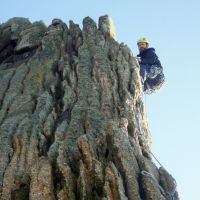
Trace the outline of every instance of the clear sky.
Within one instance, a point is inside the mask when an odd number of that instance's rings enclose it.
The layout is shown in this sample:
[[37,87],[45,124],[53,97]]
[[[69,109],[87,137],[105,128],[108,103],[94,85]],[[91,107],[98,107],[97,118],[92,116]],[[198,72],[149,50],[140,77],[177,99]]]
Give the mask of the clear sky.
[[141,0],[143,1],[125,0],[121,1],[113,0],[83,0],[78,1],[56,0],[4,0],[0,3],[1,7],[0,23],[7,21],[9,18],[19,16],[29,18],[32,22],[43,19],[48,25],[53,18],[59,18],[68,24],[68,21],[72,19],[82,27],[82,19],[87,16],[91,17],[98,23],[98,17],[105,14],[109,14],[113,18],[116,28],[118,42],[125,42],[132,50],[135,56],[137,53],[136,40],[140,37],[147,37],[154,48],[155,48],[163,66],[166,79],[165,84],[160,92],[152,95],[145,95],[149,125],[153,139],[153,152],[170,173],[174,176],[178,183],[178,189],[181,199],[188,200],[194,200],[199,199],[199,185],[200,173],[198,173],[200,166],[199,146],[200,136],[200,85],[199,81],[200,69],[200,63],[198,60],[200,57],[199,45],[200,46],[200,0],[170,0],[166,1],[156,0]]

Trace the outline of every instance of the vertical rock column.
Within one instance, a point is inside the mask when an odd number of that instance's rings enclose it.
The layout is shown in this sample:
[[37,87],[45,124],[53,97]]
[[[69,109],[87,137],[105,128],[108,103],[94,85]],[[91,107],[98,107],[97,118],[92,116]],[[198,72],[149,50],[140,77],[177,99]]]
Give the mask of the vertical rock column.
[[[174,192],[174,180],[165,169],[156,167],[150,156],[151,142],[144,106],[142,100],[142,88],[138,64],[128,47],[122,43],[117,42],[112,19],[107,15],[99,18],[98,26],[91,18],[87,17],[83,20],[83,29],[73,22],[69,21],[69,27],[59,19],[54,19],[49,27],[46,27],[42,21],[31,23],[25,18],[14,18],[0,26],[0,198],[4,200],[17,199],[63,200],[68,199],[94,199],[115,200],[120,199],[141,200],[153,200],[168,199]],[[178,199],[177,192],[174,199]]]

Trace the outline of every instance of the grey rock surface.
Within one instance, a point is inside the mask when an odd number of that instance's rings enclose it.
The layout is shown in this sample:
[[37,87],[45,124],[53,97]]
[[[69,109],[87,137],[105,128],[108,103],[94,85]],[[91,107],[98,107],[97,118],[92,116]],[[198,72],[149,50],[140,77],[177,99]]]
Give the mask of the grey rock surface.
[[142,88],[138,64],[127,45],[117,42],[112,19],[108,16],[101,16],[98,25],[88,16],[83,21],[83,30],[71,20],[68,27],[61,19],[54,19],[48,28],[41,22],[30,23],[26,18],[13,18],[0,26],[0,199],[5,200],[56,200],[76,199],[89,200],[97,199],[108,200],[154,200],[169,199],[171,194],[174,193],[174,200],[180,199],[174,187],[174,179],[165,169],[156,167],[151,157],[151,139],[144,105],[142,99]]

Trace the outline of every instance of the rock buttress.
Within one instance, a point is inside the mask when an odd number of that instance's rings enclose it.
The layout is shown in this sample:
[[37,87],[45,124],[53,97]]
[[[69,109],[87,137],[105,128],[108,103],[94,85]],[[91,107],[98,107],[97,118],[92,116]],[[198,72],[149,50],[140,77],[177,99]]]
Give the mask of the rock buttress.
[[[5,200],[13,199],[28,200],[82,199],[125,200],[154,200],[169,199],[174,189],[174,179],[162,168],[158,169],[151,159],[150,153],[151,140],[149,134],[144,106],[142,100],[142,87],[139,72],[139,66],[128,47],[115,41],[115,35],[114,26],[111,18],[103,15],[99,19],[98,28],[94,21],[88,17],[83,20],[83,28],[82,30],[70,20],[69,27],[59,19],[54,19],[48,28],[42,21],[32,23],[26,18],[13,18],[0,26],[0,199]],[[175,193],[176,200],[179,194]]]

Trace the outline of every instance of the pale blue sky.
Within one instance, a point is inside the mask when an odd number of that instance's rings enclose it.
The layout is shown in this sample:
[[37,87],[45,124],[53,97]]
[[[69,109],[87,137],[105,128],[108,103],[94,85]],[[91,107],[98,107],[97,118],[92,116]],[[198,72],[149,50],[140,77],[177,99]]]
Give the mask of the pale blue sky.
[[199,60],[200,32],[200,1],[196,0],[170,0],[166,1],[154,0],[145,0],[141,1],[127,0],[122,1],[106,0],[97,1],[93,0],[76,1],[56,0],[2,0],[1,7],[0,23],[7,21],[9,18],[19,16],[28,18],[32,21],[43,20],[49,25],[53,18],[60,18],[68,24],[68,21],[72,19],[82,27],[82,19],[87,16],[91,17],[98,23],[98,17],[105,14],[109,14],[113,18],[116,28],[118,42],[125,42],[132,50],[135,56],[137,53],[136,40],[140,37],[147,37],[156,51],[163,65],[166,78],[165,84],[160,92],[146,97],[146,103],[148,114],[149,124],[153,139],[153,151],[160,161],[176,179],[178,183],[178,189],[181,199],[188,200],[195,200],[200,198],[198,194],[200,174],[198,172],[200,166],[199,145],[200,135],[199,131],[200,119],[200,86],[199,82],[200,66]]

